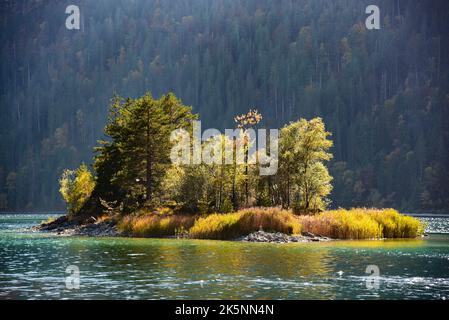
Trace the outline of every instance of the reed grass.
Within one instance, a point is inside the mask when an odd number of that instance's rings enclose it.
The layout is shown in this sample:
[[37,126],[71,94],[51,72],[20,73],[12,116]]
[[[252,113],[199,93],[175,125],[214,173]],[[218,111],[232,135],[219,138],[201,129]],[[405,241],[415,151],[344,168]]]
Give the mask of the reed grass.
[[415,218],[403,215],[393,209],[373,209],[357,208],[349,210],[341,209],[323,212],[315,216],[300,216],[299,220],[304,230],[312,233],[337,239],[362,239],[385,238],[413,238],[421,235],[424,231],[424,224]]
[[204,239],[218,239],[222,240],[238,238],[259,230],[270,232],[279,232],[287,234],[299,234],[303,231],[336,239],[368,239],[391,238],[413,238],[423,234],[424,230],[424,224],[415,218],[403,215],[393,209],[371,209],[359,208],[347,210],[343,209],[328,211],[316,215],[304,216],[294,215],[291,210],[283,210],[279,208],[248,208],[233,213],[223,214],[213,214],[198,218],[197,216],[174,214],[164,214],[143,212],[121,218],[117,225],[119,230],[127,234],[138,237],[156,237],[173,236],[180,233],[188,233],[189,238]]
[[393,209],[389,209],[379,210],[372,209],[367,211],[367,215],[368,213],[373,219],[379,223],[382,228],[383,238],[410,238],[414,237],[424,234],[425,224],[419,220],[410,216],[403,215]]
[[117,225],[118,230],[127,234],[137,237],[155,237],[172,236],[182,232],[190,228],[193,224],[195,220],[195,216],[181,215],[172,215],[168,216],[154,215],[136,215],[132,216],[127,216],[120,220]]
[[271,232],[280,232],[288,234],[299,234],[301,231],[301,226],[297,218],[288,211],[277,208],[251,208],[238,211],[234,213],[224,214],[214,214],[198,219],[189,231],[190,238],[205,239],[233,239],[260,230]]

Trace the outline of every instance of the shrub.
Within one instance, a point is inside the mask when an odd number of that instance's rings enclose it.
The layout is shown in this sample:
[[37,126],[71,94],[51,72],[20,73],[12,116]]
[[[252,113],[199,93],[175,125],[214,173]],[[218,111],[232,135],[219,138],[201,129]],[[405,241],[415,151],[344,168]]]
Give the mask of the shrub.
[[95,186],[95,181],[93,176],[85,164],[83,164],[75,170],[64,170],[59,182],[60,182],[60,192],[67,204],[69,214],[73,215],[79,212],[79,211],[83,205],[90,196]]
[[190,237],[202,239],[231,239],[246,235],[252,232],[262,229],[266,231],[281,232],[288,234],[299,234],[301,231],[301,226],[296,218],[289,211],[281,210],[277,208],[249,208],[234,213],[224,214],[213,214],[197,220],[189,232]]

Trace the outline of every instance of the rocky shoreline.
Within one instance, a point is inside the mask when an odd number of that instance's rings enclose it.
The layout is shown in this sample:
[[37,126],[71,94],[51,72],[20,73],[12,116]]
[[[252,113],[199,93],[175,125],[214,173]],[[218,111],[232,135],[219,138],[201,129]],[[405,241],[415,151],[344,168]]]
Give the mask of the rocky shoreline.
[[[91,223],[81,223],[78,221],[70,221],[66,216],[62,216],[53,221],[33,227],[32,230],[36,232],[46,232],[61,236],[77,236],[100,237],[132,237],[117,230],[116,223],[113,221],[94,221]],[[261,231],[254,232],[246,236],[240,237],[234,240],[235,241],[267,243],[298,243],[317,242],[330,241],[334,239],[306,232],[300,235],[290,235],[278,232],[274,233],[260,230]],[[180,236],[177,238],[189,238],[185,236]]]
[[102,221],[82,224],[78,221],[69,221],[66,216],[62,216],[51,222],[41,224],[32,228],[33,231],[42,232],[46,232],[55,234],[59,236],[71,236],[108,237],[114,237],[123,236],[121,232],[117,230],[116,225],[113,221]]
[[279,232],[273,233],[262,231],[258,231],[250,234],[244,237],[239,238],[238,240],[248,242],[278,243],[291,243],[298,242],[302,243],[311,242],[316,242],[331,241],[332,239],[330,238],[312,234],[307,232],[300,235],[289,235]]

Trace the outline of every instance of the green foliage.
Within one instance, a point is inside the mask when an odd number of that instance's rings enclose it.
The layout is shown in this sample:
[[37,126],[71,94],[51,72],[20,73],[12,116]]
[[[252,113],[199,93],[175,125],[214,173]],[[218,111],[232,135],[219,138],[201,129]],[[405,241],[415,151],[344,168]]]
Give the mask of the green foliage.
[[78,213],[86,201],[90,196],[95,186],[95,181],[93,176],[85,164],[82,164],[78,169],[74,170],[64,170],[62,175],[60,179],[60,192],[67,204],[67,207],[69,214],[73,215]]
[[167,198],[171,197],[181,205],[184,211],[193,212],[209,213],[214,211],[219,212],[227,212],[232,211],[234,207],[232,203],[225,203],[237,193],[243,199],[244,171],[244,166],[240,165],[224,164],[225,154],[224,149],[233,142],[223,135],[218,137],[215,141],[211,140],[203,143],[202,150],[210,150],[215,143],[214,148],[222,148],[222,158],[220,163],[207,164],[203,163],[196,165],[173,166],[167,170],[163,184],[163,193]]
[[334,145],[328,138],[331,134],[325,130],[325,125],[321,118],[314,118],[309,121],[301,119],[286,126],[281,130],[279,146],[279,167],[277,179],[277,183],[281,191],[280,196],[280,204],[285,207],[290,207],[295,201],[295,211],[299,211],[306,212],[311,211],[324,210],[326,206],[326,197],[330,194],[332,187],[330,183],[332,179],[322,161],[327,161],[332,158],[332,154],[327,151]]
[[[175,166],[168,169],[163,185],[163,192],[166,198],[171,198],[181,204],[185,211],[192,212],[229,212],[236,209],[257,204],[262,206],[281,205],[285,208],[291,207],[293,203],[290,199],[296,194],[297,213],[324,210],[328,203],[327,197],[332,189],[331,183],[332,179],[322,161],[331,159],[332,155],[326,151],[332,146],[332,142],[326,138],[331,134],[325,130],[323,121],[319,118],[315,118],[309,121],[303,119],[285,126],[281,132],[279,159],[279,171],[275,176],[261,177],[258,171],[258,164],[236,164],[234,158],[234,163],[222,165],[224,161],[226,146],[232,146],[235,142],[224,136],[217,140],[206,141],[203,145],[203,150],[209,150],[211,144],[217,144],[217,148],[222,148],[222,158],[219,164],[204,164],[181,166]],[[240,117],[240,121],[248,121]]]
[[224,213],[229,213],[233,211],[233,207],[232,202],[229,198],[225,198],[221,207],[221,212]]
[[264,187],[263,183],[262,186],[258,186],[257,193],[256,191],[257,196],[256,205],[262,207],[269,207],[273,204],[271,202],[269,189],[268,187]]
[[166,182],[164,185],[167,195],[173,197],[177,202],[181,204],[183,211],[190,212],[195,212],[201,208],[200,212],[205,213],[209,211],[209,202],[212,202],[209,198],[209,192],[212,180],[211,172],[203,165],[189,165],[184,167],[175,166],[167,172],[167,177]]
[[136,99],[115,97],[112,102],[108,122],[105,128],[105,134],[112,139],[105,141],[101,141],[101,146],[97,150],[98,154],[96,157],[94,167],[98,176],[96,195],[102,198],[123,202],[125,206],[125,211],[133,211],[143,206],[153,208],[157,206],[160,200],[161,187],[167,171],[171,166],[169,157],[172,144],[170,140],[170,135],[173,130],[180,128],[188,128],[196,117],[191,112],[191,107],[185,106],[171,93],[162,96],[156,100],[148,93]]

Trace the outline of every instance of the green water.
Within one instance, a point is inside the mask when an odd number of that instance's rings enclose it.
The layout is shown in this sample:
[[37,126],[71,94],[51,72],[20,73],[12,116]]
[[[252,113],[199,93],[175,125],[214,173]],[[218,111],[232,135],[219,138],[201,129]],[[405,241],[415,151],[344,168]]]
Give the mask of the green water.
[[[45,219],[49,215],[0,215],[0,299],[242,299],[449,299],[449,235],[433,235],[423,240],[349,241],[302,244],[269,244],[190,240],[64,237],[32,232],[26,229]],[[71,290],[66,288],[66,268],[70,265],[76,265],[80,271],[80,288]],[[365,272],[367,265],[377,265],[381,275],[371,279]],[[448,218],[437,222],[449,230]]]

